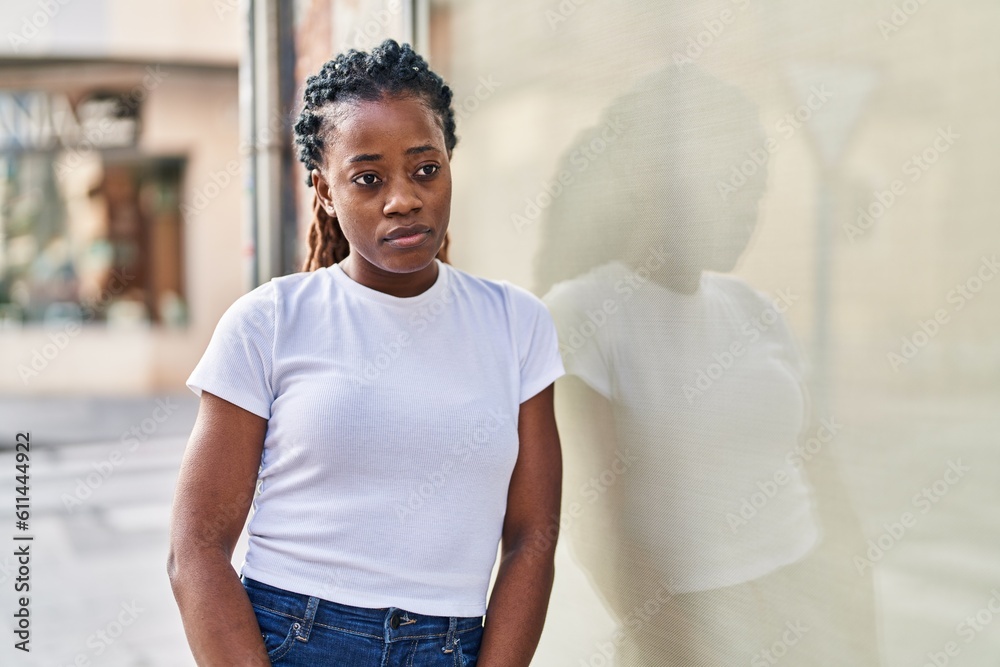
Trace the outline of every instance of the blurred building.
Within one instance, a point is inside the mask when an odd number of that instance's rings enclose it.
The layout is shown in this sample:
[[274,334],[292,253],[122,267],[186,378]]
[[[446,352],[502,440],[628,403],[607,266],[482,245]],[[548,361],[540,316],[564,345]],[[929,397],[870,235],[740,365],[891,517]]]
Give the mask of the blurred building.
[[177,390],[196,360],[223,309],[248,287],[248,248],[243,239],[241,194],[247,179],[239,131],[238,67],[242,22],[236,3],[175,2],[138,4],[123,1],[39,2],[18,0],[6,3],[0,23],[0,183],[0,368],[0,392],[11,394],[113,394]]

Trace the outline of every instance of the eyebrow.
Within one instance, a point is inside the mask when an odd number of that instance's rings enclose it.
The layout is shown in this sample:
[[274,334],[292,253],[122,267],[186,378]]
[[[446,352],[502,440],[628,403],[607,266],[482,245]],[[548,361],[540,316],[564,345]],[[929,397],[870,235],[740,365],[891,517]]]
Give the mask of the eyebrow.
[[[379,161],[384,157],[380,154],[360,154],[350,158],[347,163],[352,164],[360,162],[375,162]],[[405,151],[405,155],[414,155],[426,152],[440,152],[437,148],[430,144],[426,144],[421,146],[411,147]]]

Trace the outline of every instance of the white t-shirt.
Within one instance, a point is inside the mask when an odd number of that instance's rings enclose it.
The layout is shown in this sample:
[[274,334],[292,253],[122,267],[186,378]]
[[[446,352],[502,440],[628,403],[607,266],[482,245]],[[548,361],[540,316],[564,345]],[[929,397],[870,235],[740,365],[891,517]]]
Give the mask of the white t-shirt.
[[[662,581],[672,580],[676,592],[700,591],[745,582],[800,559],[817,543],[819,531],[809,487],[793,451],[804,424],[805,400],[801,384],[802,365],[795,343],[780,311],[787,309],[735,276],[704,271],[694,294],[674,292],[616,260],[554,286],[544,298],[558,327],[565,367],[612,403],[617,447],[630,466],[616,478],[622,504],[611,519],[620,549],[641,548],[652,560]],[[593,454],[572,451],[572,442],[563,442],[566,458]],[[576,496],[585,502],[586,490]]]
[[248,528],[249,546],[241,574],[290,591],[361,607],[398,607],[427,615],[476,616],[485,614],[487,592],[500,538],[509,483],[519,449],[518,426],[519,406],[564,373],[554,324],[542,301],[525,289],[508,282],[479,278],[435,259],[440,269],[435,284],[416,297],[400,298],[360,285],[337,266],[277,277],[239,298],[222,316],[204,355],[186,382],[196,394],[207,391],[268,420],[256,501]]

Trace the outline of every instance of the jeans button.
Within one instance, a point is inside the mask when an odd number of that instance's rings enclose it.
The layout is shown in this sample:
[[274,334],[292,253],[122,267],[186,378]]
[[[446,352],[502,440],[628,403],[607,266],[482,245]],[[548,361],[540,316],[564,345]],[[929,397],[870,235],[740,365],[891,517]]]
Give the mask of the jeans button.
[[399,615],[394,612],[390,619],[390,627],[393,629],[398,629],[400,622]]

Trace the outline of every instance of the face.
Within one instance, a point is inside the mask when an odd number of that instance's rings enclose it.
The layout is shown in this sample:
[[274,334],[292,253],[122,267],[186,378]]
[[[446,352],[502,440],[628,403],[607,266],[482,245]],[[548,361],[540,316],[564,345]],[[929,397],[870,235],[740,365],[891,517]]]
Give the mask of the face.
[[322,168],[312,171],[313,184],[321,204],[337,220],[351,248],[348,260],[356,272],[369,275],[412,273],[430,266],[442,246],[450,217],[451,175],[443,131],[434,113],[417,97],[387,97],[374,101],[347,101],[335,104],[332,110],[334,128],[326,139]]

